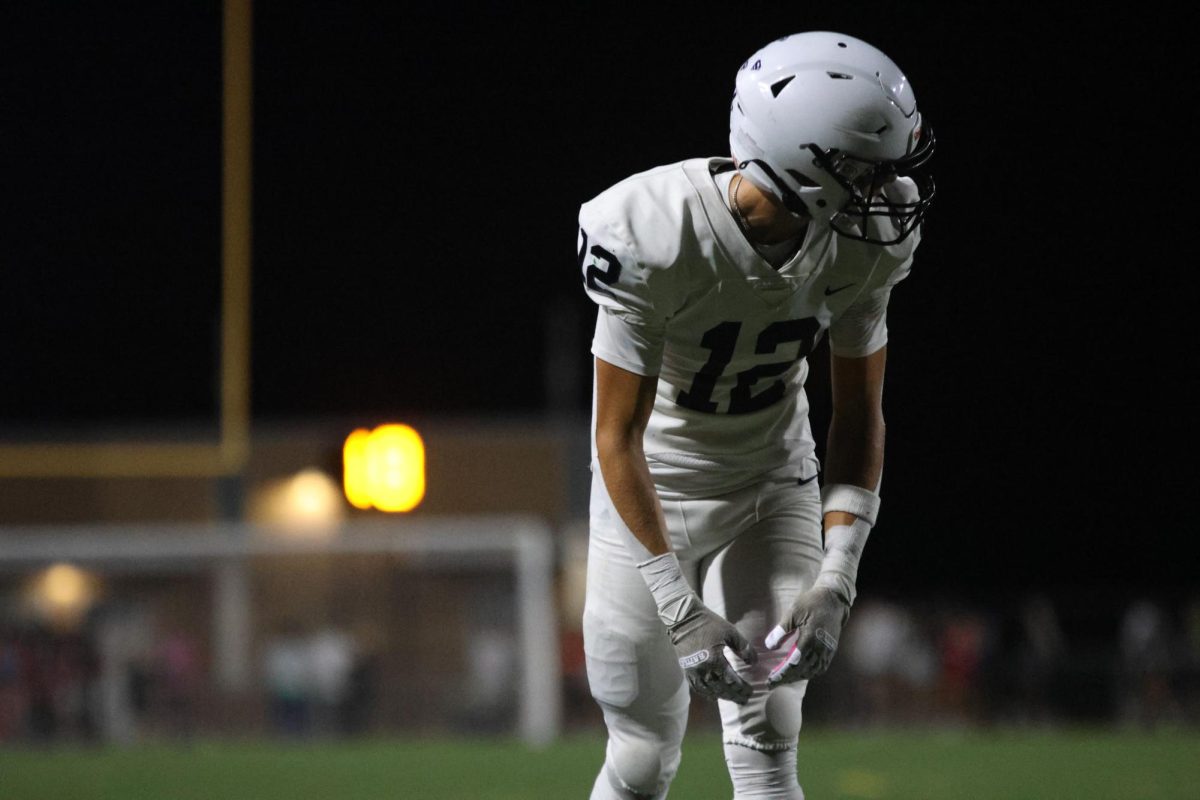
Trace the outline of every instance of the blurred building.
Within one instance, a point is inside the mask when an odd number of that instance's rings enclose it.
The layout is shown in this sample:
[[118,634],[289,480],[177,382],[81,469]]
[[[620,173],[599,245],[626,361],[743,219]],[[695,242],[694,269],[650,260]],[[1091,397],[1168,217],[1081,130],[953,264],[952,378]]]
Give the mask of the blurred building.
[[[342,444],[349,432],[363,423],[339,421],[257,428],[247,470],[239,479],[200,477],[0,477],[0,737],[73,735],[128,741],[143,735],[190,735],[200,728],[324,735],[447,725],[483,730],[512,729],[521,675],[515,652],[522,590],[512,561],[524,558],[520,549],[455,556],[452,551],[395,549],[388,543],[433,523],[450,540],[459,532],[452,521],[529,519],[557,531],[582,514],[588,476],[585,421],[552,427],[530,421],[418,423],[426,446],[426,491],[420,506],[403,516],[355,508],[342,495]],[[82,641],[95,655],[72,655]],[[254,541],[239,551],[230,536]]]

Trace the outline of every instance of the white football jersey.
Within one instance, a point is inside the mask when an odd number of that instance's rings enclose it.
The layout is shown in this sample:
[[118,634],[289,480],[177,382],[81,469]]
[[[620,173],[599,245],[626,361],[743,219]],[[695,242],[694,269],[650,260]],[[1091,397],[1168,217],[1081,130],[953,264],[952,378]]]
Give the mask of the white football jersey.
[[[591,352],[602,360],[643,376],[658,376],[657,395],[644,439],[645,456],[661,498],[712,497],[766,478],[810,479],[818,470],[804,386],[808,368],[806,358],[828,330],[833,354],[863,358],[887,344],[886,309],[892,286],[907,274],[920,232],[893,246],[878,246],[838,236],[828,225],[810,221],[800,250],[776,270],[746,240],[724,199],[733,165],[728,159],[695,159],[633,175],[581,206],[578,257],[587,292],[600,308]],[[915,185],[903,178],[888,186],[888,195],[916,196]],[[873,218],[872,227],[891,223]],[[592,447],[595,464],[594,413]]]

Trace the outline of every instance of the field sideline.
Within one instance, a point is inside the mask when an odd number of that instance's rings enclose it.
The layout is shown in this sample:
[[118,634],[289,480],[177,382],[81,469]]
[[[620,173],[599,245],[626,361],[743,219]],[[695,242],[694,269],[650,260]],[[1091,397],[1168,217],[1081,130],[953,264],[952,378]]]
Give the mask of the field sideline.
[[[204,742],[189,747],[158,745],[126,749],[0,749],[0,800],[341,800],[476,800],[565,800],[586,797],[604,749],[600,737],[576,735],[542,751],[530,751],[515,742],[494,740],[408,739],[303,744]],[[800,759],[801,780],[809,800],[840,798],[851,800],[1020,800],[1036,798],[1195,800],[1200,797],[1200,732],[1122,733],[1096,731],[967,733],[805,731]],[[717,736],[696,735],[685,741],[684,760],[670,797],[678,800],[729,800],[731,793]]]

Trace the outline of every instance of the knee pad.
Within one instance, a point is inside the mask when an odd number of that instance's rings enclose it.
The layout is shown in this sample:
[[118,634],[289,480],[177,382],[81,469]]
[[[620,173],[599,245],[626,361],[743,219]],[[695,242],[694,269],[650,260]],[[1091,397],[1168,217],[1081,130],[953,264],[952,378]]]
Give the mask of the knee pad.
[[618,742],[610,738],[605,763],[596,781],[589,800],[660,800],[665,797],[680,762],[679,744],[666,748],[657,747],[648,741],[630,741]]
[[804,800],[804,795],[797,781],[796,768],[796,749],[792,747],[767,751],[726,743],[724,749],[727,766],[734,789],[734,800]]
[[744,706],[721,700],[720,706],[724,735],[723,739],[726,744],[737,745],[760,751],[795,749],[802,722],[802,703],[807,687],[805,680],[768,690],[764,684],[756,684],[750,700]]
[[796,775],[796,747],[802,719],[801,710],[807,683],[802,681],[769,689],[758,682],[749,702],[741,706],[725,701],[721,702],[725,757],[734,791],[734,800],[804,800]]
[[645,794],[633,792],[621,786],[618,780],[609,774],[608,769],[604,767],[597,778],[588,800],[662,800],[666,797],[667,789],[655,794]]
[[[681,747],[686,724],[686,705],[681,709],[672,708],[679,703],[673,702],[659,712],[639,721],[625,714],[613,714],[610,709],[604,709],[609,732],[605,769],[610,783],[616,791],[628,793],[628,798],[656,798],[664,795],[679,767],[681,756]],[[680,693],[686,704],[687,690],[685,685]],[[626,795],[617,794],[624,800]]]
[[[681,747],[686,727],[689,695],[687,685],[681,682],[676,691],[660,697],[653,703],[645,702],[653,697],[641,697],[629,707],[618,708],[601,703],[608,732],[608,741],[605,764],[593,794],[593,800],[655,800],[666,795],[667,790],[677,771],[681,760]],[[600,789],[600,782],[607,782],[609,789]]]
[[610,738],[606,766],[610,779],[619,787],[638,794],[652,796],[665,789],[677,770],[681,754],[680,744],[661,740],[633,739],[616,739]]

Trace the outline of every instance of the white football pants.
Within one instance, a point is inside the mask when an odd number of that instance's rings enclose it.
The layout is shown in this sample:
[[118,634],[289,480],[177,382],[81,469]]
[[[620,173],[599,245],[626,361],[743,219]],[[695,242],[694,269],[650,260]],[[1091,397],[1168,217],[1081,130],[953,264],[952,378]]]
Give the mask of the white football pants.
[[[753,687],[752,698],[744,705],[718,700],[726,758],[736,799],[759,798],[802,799],[794,770],[805,681],[766,690],[766,677],[792,646],[792,636],[773,652],[762,649],[763,639],[798,593],[812,586],[821,563],[821,503],[816,480],[801,485],[794,482],[765,482],[715,498],[662,502],[672,546],[689,581],[711,610],[733,623],[758,649],[759,661],[751,668],[726,649],[730,662]],[[652,598],[627,549],[617,526],[624,526],[606,493],[599,468],[593,469],[587,590],[583,624],[587,670],[591,693],[602,708],[608,732],[606,760],[591,794],[592,800],[663,799],[679,765],[689,702],[689,688]]]

